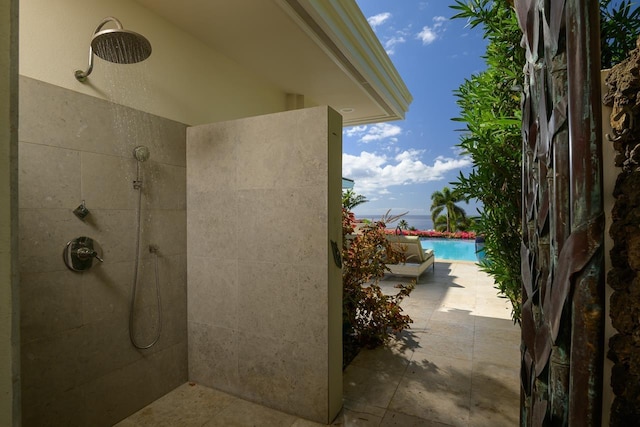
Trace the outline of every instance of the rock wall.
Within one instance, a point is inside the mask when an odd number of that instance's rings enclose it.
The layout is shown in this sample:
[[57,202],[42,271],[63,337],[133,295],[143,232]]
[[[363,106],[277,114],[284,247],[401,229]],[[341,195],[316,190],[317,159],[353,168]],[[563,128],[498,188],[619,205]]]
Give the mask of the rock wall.
[[611,410],[610,426],[634,426],[640,416],[640,38],[635,47],[627,59],[613,68],[605,81],[609,89],[603,99],[604,104],[613,107],[610,119],[613,132],[604,143],[611,143],[616,151],[615,166],[621,168],[614,190],[615,203],[612,213],[612,222],[609,232],[615,244],[610,252],[612,268],[608,273],[608,281],[614,292],[611,297],[610,312],[612,323],[617,332],[609,341],[608,358],[614,362],[611,381],[615,397]]

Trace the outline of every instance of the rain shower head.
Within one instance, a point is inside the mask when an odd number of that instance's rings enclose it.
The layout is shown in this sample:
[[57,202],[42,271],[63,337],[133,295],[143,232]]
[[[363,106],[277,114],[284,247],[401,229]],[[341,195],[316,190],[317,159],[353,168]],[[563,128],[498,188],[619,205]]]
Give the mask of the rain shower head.
[[135,32],[123,29],[108,29],[96,33],[92,39],[91,44],[91,48],[96,55],[107,61],[119,64],[128,64],[140,62],[148,58],[151,53],[151,46],[148,40],[143,36]]
[[[89,65],[87,71],[76,70],[75,75],[76,79],[81,82],[85,82],[88,76],[92,72],[93,66],[93,56],[94,54],[107,61],[119,64],[130,64],[143,61],[149,57],[152,51],[150,42],[143,36],[135,32],[123,29],[119,20],[113,17],[106,17],[97,27],[92,38],[89,49]],[[104,25],[111,21],[118,27],[115,29],[101,30]]]

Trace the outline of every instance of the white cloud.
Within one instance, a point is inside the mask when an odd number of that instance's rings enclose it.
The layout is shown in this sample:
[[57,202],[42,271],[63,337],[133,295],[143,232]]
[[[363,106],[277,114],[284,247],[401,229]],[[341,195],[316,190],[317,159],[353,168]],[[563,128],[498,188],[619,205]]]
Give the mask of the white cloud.
[[388,12],[384,12],[367,18],[367,20],[371,27],[374,29],[378,26],[382,24],[389,19],[392,15]]
[[426,27],[423,27],[422,31],[418,33],[416,37],[422,41],[423,45],[427,45],[432,43],[436,40],[438,36],[434,30],[428,26],[424,26]]
[[395,53],[395,46],[406,42],[405,38],[401,36],[394,36],[387,40],[384,44],[385,49],[387,53],[387,54],[392,55]]
[[355,156],[343,152],[343,168],[342,175],[351,177],[349,178],[354,180],[353,176],[357,176],[360,178],[365,178],[370,175],[374,175],[376,171],[380,169],[387,161],[386,156],[381,156],[377,154],[364,151],[359,156]]
[[366,124],[361,126],[355,126],[345,129],[343,132],[346,137],[350,137],[362,135],[366,130],[367,128]]
[[392,142],[398,142],[396,137],[402,133],[402,128],[396,125],[392,125],[387,123],[379,123],[381,124],[376,124],[369,127],[368,128],[365,135],[360,138],[360,141],[366,143],[388,139]]
[[434,24],[434,26],[438,27],[448,20],[446,17],[442,16],[436,16],[433,18]]
[[448,158],[440,156],[433,160],[433,164],[425,164],[421,158],[425,151],[412,149],[401,152],[392,158],[380,154],[363,151],[358,155],[343,154],[343,175],[354,179],[357,192],[366,196],[370,199],[379,195],[389,193],[388,188],[392,186],[416,184],[442,180],[447,172],[471,166],[471,161],[469,157]]
[[402,135],[402,127],[385,123],[380,123],[380,124],[356,126],[344,129],[342,135],[346,138],[357,138],[359,142],[367,143],[375,141],[380,141],[387,140],[392,143],[398,142],[397,136]]
[[432,19],[434,24],[431,26],[424,26],[422,30],[416,36],[416,38],[422,41],[423,45],[427,45],[432,43],[439,38],[444,30],[443,25],[448,19],[443,16],[436,16]]
[[405,151],[404,151],[396,155],[395,160],[399,162],[401,162],[405,160],[412,160],[412,159],[420,157],[420,155],[425,151],[423,150],[410,149]]

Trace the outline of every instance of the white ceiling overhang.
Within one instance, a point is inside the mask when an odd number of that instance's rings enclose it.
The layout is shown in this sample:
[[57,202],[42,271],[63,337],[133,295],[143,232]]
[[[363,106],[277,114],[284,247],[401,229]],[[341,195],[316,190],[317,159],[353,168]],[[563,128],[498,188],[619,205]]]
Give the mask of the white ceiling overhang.
[[353,0],[180,0],[136,0],[146,7],[206,44],[280,88],[286,93],[303,95],[310,103],[330,106],[343,114],[344,126],[403,119],[413,98],[395,67],[356,4]]

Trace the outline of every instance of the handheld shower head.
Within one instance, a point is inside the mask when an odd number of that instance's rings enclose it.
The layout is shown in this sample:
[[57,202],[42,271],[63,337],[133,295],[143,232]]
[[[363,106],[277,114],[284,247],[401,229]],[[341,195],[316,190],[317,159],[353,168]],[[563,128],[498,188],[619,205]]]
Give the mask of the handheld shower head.
[[[152,48],[150,42],[143,36],[135,32],[123,29],[119,20],[113,17],[107,17],[97,27],[91,40],[89,51],[89,65],[87,71],[76,70],[75,75],[76,79],[81,82],[85,82],[88,76],[92,72],[93,66],[93,58],[94,54],[107,61],[119,64],[130,64],[143,61],[151,55]],[[104,25],[109,22],[114,22],[117,28],[113,29],[101,30]]]
[[134,148],[133,154],[136,160],[140,161],[138,162],[143,162],[149,159],[150,155],[150,151],[148,147],[144,146],[138,146]]

